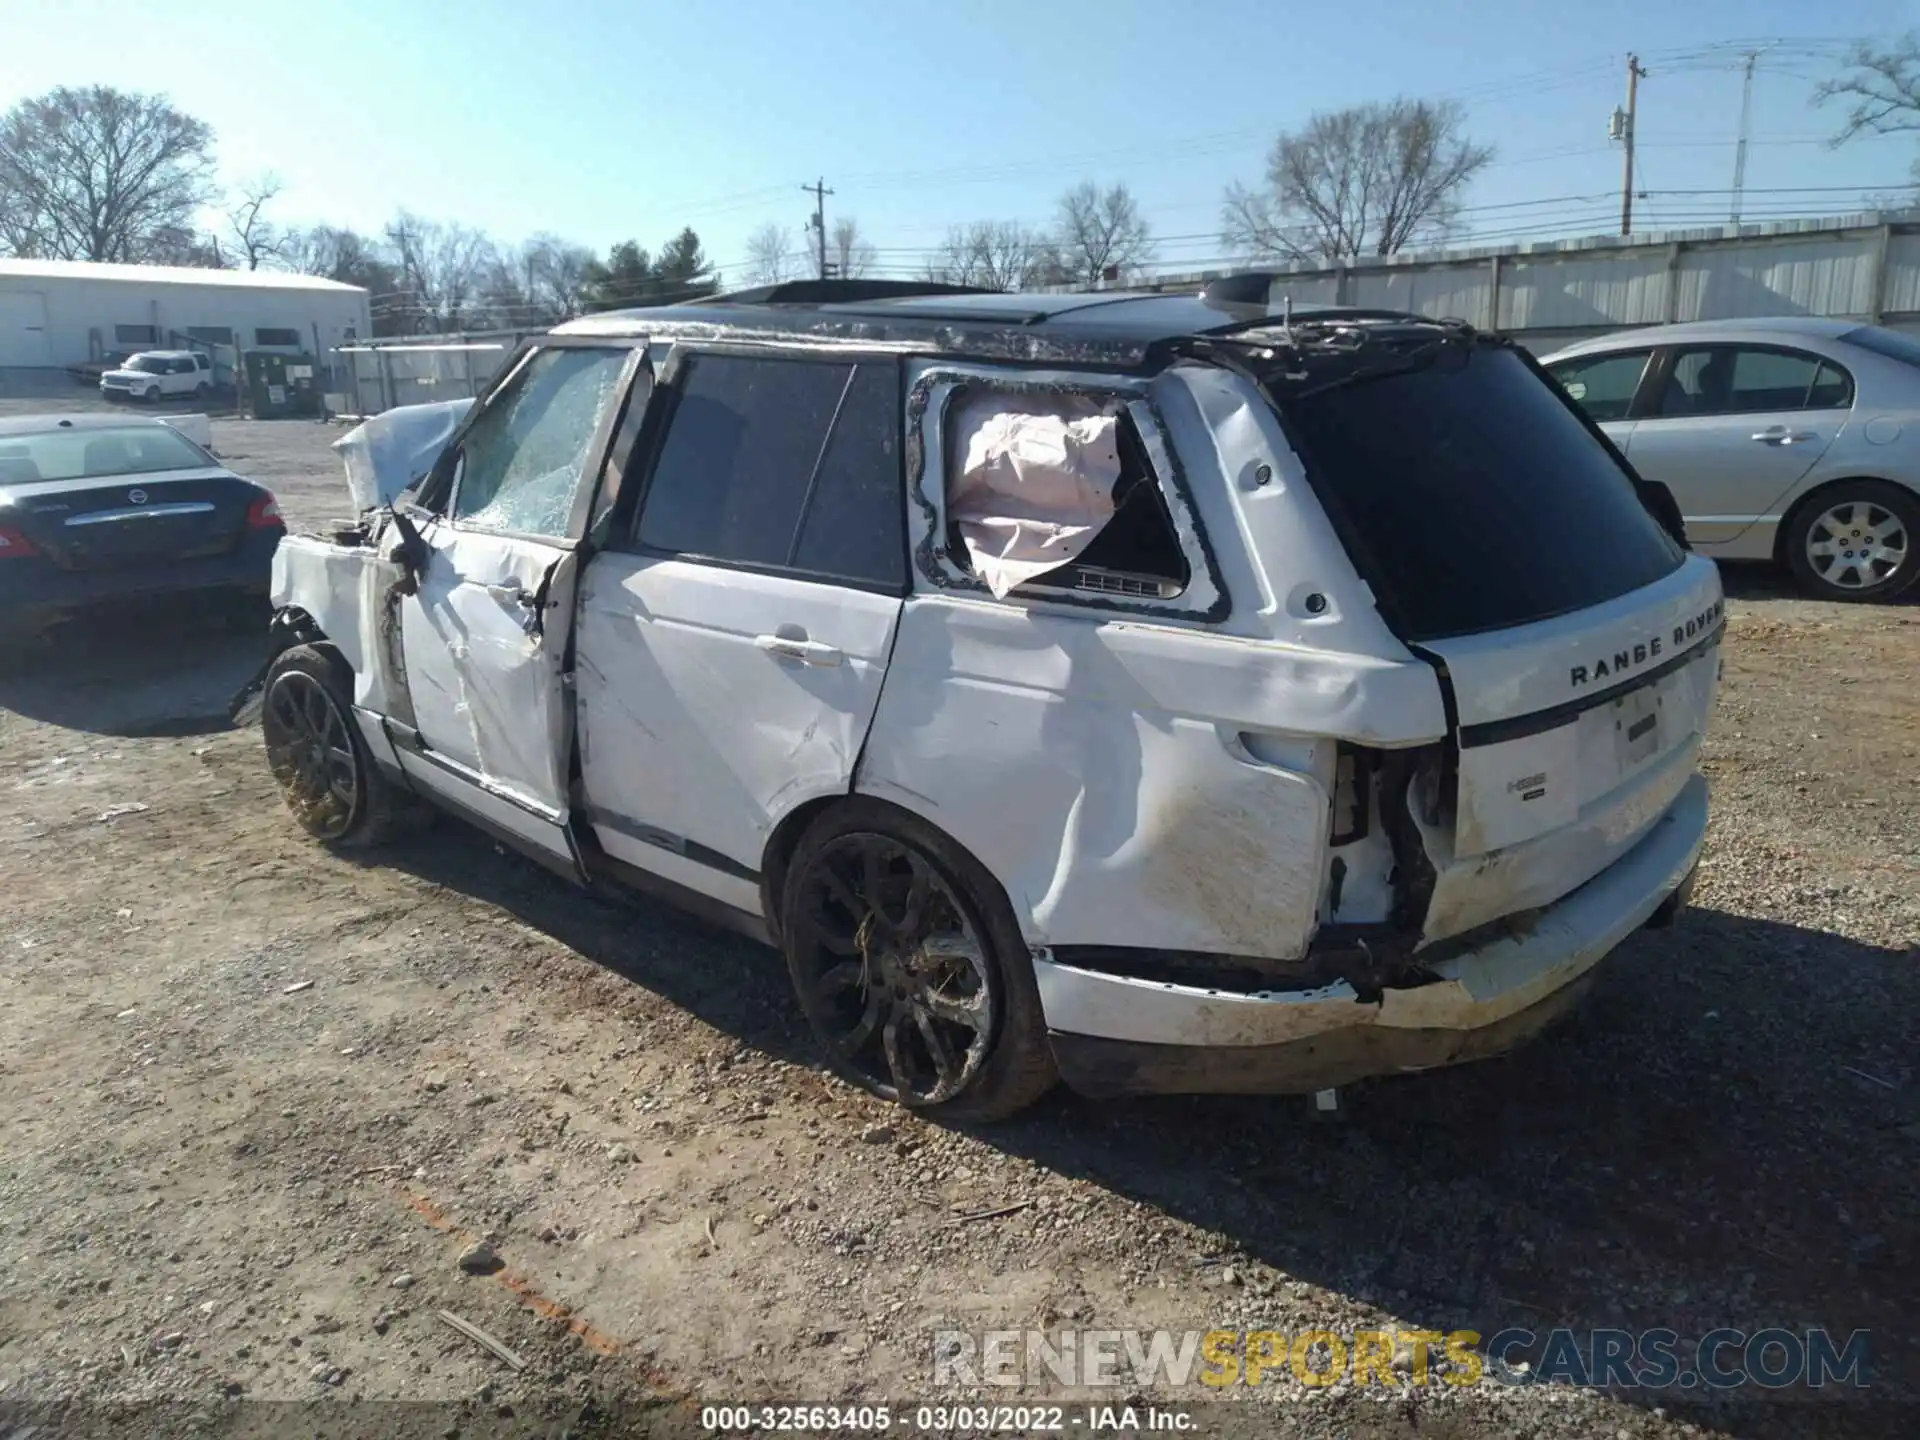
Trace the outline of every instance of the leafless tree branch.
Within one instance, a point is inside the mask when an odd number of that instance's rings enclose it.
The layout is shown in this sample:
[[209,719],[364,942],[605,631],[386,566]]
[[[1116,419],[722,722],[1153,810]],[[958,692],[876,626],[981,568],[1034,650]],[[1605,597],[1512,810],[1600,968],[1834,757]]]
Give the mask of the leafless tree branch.
[[1882,48],[1865,41],[1856,46],[1845,61],[1848,72],[1819,84],[1814,93],[1814,103],[1822,105],[1838,100],[1849,105],[1846,120],[1831,142],[1837,146],[1863,133],[1882,134],[1920,131],[1920,31],[1911,31]]
[[1056,239],[1061,265],[1072,281],[1092,286],[1107,278],[1120,279],[1136,274],[1153,253],[1150,227],[1126,184],[1116,184],[1103,191],[1091,181],[1073,187],[1060,198]]
[[1419,240],[1439,237],[1453,226],[1466,185],[1493,159],[1493,147],[1474,144],[1464,134],[1464,111],[1454,103],[1399,99],[1313,115],[1301,130],[1279,136],[1268,161],[1267,189],[1260,193],[1235,184],[1223,199],[1223,242],[1232,249],[1260,257],[1338,260],[1364,255],[1391,255]]
[[834,273],[841,278],[858,278],[872,271],[877,261],[877,252],[874,246],[863,237],[857,219],[844,215],[835,221],[830,239],[829,256],[837,267]]
[[160,232],[191,233],[193,216],[211,194],[213,131],[204,123],[174,108],[165,98],[98,87],[62,87],[17,104],[0,119],[0,242],[15,254],[98,261],[134,261]]
[[927,278],[942,282],[1000,290],[1011,290],[1058,279],[1061,259],[1048,237],[1033,228],[1016,221],[979,221],[950,228],[938,254],[926,265]]
[[412,328],[421,333],[456,332],[469,327],[483,307],[479,302],[485,279],[500,262],[492,242],[481,232],[459,225],[426,220],[402,211],[386,227],[386,239],[398,264],[400,287],[408,293],[404,307],[414,322]]
[[265,207],[278,196],[283,187],[277,176],[269,174],[238,186],[239,203],[227,212],[231,234],[236,246],[240,263],[248,270],[258,270],[263,262],[277,257],[284,242],[283,234],[263,216]]
[[775,223],[769,221],[750,236],[746,245],[748,261],[747,280],[752,285],[768,285],[780,283],[793,275],[797,264],[797,256],[791,232]]

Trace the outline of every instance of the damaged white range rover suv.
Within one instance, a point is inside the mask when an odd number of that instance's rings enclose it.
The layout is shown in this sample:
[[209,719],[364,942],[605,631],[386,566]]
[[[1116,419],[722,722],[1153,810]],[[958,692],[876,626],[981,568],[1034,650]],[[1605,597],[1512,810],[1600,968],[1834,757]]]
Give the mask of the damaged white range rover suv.
[[342,441],[363,509],[357,526],[283,541],[275,563],[278,648],[258,695],[269,761],[299,822],[330,845],[370,844],[424,802],[452,810],[580,883],[661,893],[759,935],[784,950],[801,1007],[838,1070],[884,1097],[962,1117],[1010,1113],[1061,1077],[1081,1092],[1308,1091],[1500,1053],[1570,1009],[1609,950],[1683,904],[1707,825],[1698,751],[1716,688],[1723,605],[1715,566],[1685,552],[1673,510],[1521,350],[1463,325],[1384,311],[1326,310],[1278,316],[1209,296],[999,295],[849,281],[800,284],[669,308],[594,315],[527,343],[473,405],[389,412]]

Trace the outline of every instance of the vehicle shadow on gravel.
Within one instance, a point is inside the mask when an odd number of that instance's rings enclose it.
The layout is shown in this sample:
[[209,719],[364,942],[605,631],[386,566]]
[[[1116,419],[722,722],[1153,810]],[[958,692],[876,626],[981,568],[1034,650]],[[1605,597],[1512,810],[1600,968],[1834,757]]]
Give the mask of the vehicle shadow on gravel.
[[[1303,1098],[1208,1097],[1092,1102],[1058,1091],[1026,1115],[969,1133],[992,1147],[1153,1207],[1218,1237],[1204,1254],[1179,1258],[1197,1289],[1266,1266],[1436,1329],[1667,1328],[1695,1337],[1722,1324],[1755,1331],[1772,1324],[1874,1330],[1876,1377],[1888,1370],[1887,1342],[1902,1345],[1920,1275],[1910,1017],[1920,1000],[1913,956],[1800,927],[1695,908],[1671,930],[1638,935],[1610,960],[1587,1006],[1572,1023],[1503,1059],[1352,1088],[1342,1120],[1318,1123]],[[777,954],[656,903],[593,900],[468,828],[452,823],[379,855],[379,862],[498,905],[609,970],[767,1055],[804,1064],[817,1060]],[[1287,1330],[1285,1292],[1274,1291],[1273,1326]]]
[[777,952],[647,897],[603,898],[580,890],[465,824],[445,817],[429,831],[366,855],[363,863],[404,871],[434,884],[497,905],[601,967],[661,997],[743,1043],[785,1060],[808,1063],[815,1058],[805,1026],[793,1000],[784,961]]
[[228,703],[266,658],[268,613],[263,603],[187,598],[167,603],[144,603],[70,619],[37,645],[10,648],[0,659],[0,709],[37,721],[94,734],[127,737],[200,735],[230,729]]
[[1826,932],[1697,908],[1666,932],[1642,932],[1608,961],[1587,1007],[1569,1025],[1502,1059],[1352,1088],[1343,1120],[1318,1124],[1303,1099],[1167,1099],[1109,1105],[1063,1098],[987,1137],[1010,1152],[1128,1195],[1219,1235],[1215,1276],[1243,1256],[1439,1330],[1668,1329],[1696,1337],[1716,1327],[1871,1329],[1877,1384],[1893,1379],[1895,1353],[1910,1345],[1911,1297],[1920,1291],[1920,1108],[1913,1099],[1912,1013],[1920,995],[1913,954],[1866,945]]
[[[1811,603],[1785,568],[1760,562],[1723,562],[1719,565],[1724,593],[1730,599],[1746,601],[1789,601],[1804,605]],[[1861,608],[1898,609],[1920,607],[1920,586],[1916,586],[1892,600],[1862,602]]]

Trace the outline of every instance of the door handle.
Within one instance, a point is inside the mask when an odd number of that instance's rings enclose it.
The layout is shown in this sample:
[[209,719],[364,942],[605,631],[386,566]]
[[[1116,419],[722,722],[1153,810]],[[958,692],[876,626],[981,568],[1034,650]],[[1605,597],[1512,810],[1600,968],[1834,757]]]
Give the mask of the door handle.
[[1756,442],[1782,446],[1809,442],[1817,438],[1817,432],[1801,430],[1790,430],[1784,426],[1775,426],[1753,434],[1750,438]]
[[755,644],[764,651],[778,658],[795,660],[808,665],[839,666],[844,660],[843,652],[831,646],[805,638],[803,631],[801,635],[781,634],[763,634],[755,637]]

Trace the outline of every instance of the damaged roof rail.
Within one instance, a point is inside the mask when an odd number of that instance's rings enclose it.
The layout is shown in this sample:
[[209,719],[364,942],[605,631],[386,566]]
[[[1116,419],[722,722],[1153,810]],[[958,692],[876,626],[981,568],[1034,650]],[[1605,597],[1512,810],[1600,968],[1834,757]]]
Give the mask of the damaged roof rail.
[[685,303],[692,305],[764,305],[787,304],[804,305],[846,303],[883,299],[933,296],[1004,293],[996,289],[931,281],[857,279],[804,279],[702,297]]
[[1224,347],[1269,356],[1276,351],[1355,351],[1372,340],[1409,338],[1413,335],[1437,336],[1440,340],[1477,340],[1500,343],[1501,336],[1480,330],[1464,320],[1435,318],[1402,311],[1351,307],[1290,307],[1286,310],[1152,342],[1146,355],[1150,366],[1164,364],[1179,355],[1221,361]]

